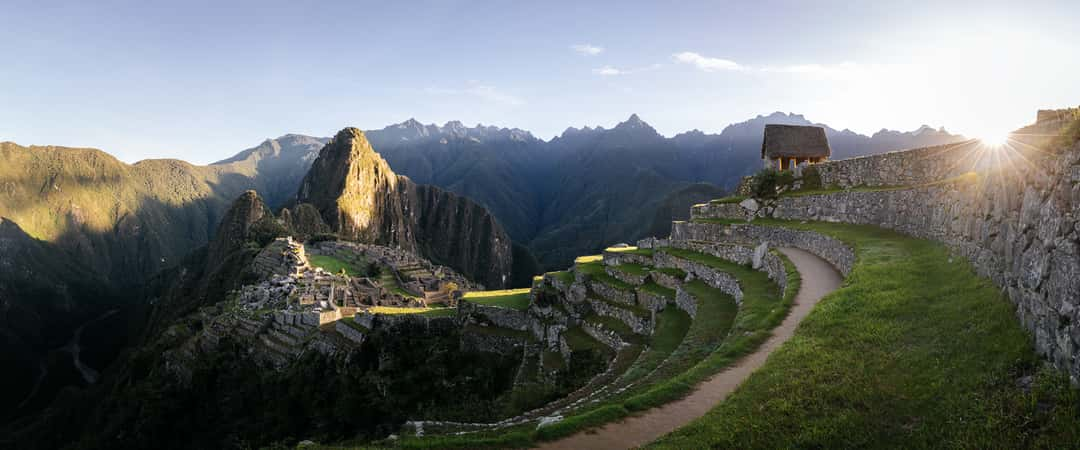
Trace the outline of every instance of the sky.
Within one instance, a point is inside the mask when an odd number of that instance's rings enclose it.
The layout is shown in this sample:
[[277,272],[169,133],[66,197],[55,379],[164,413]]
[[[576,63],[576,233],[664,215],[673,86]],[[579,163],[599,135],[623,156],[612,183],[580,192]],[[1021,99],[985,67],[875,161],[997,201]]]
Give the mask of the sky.
[[927,1],[883,2],[787,1],[635,2],[481,1],[337,2],[333,1],[181,2],[135,1],[54,2],[13,0],[0,3],[0,140],[27,145],[58,145],[100,148],[127,162],[150,158],[176,158],[208,164],[288,132],[328,137],[347,125],[369,130],[410,119],[441,124],[449,120],[521,128],[547,140],[570,126],[613,126],[635,112],[666,136],[693,129],[717,133],[729,124],[776,111],[799,113],[814,121],[867,134],[883,128],[912,130],[926,124],[975,137],[1001,133],[1034,121],[1036,109],[1080,105],[1080,40],[1074,37],[1080,18],[1080,1]]

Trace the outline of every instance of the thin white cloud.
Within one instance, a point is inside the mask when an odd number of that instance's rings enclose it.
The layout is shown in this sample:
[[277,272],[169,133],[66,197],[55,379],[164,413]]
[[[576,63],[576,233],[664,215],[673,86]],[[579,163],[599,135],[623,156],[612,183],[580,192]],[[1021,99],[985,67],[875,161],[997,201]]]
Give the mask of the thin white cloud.
[[660,64],[653,64],[653,65],[637,68],[621,69],[608,65],[593,70],[592,72],[597,75],[604,76],[616,76],[625,75],[658,69],[663,66]]
[[587,44],[576,44],[569,46],[572,50],[582,55],[587,56],[594,56],[598,55],[604,51],[603,47]]
[[673,54],[673,59],[678,63],[691,65],[704,72],[731,71],[762,74],[787,74],[832,79],[847,80],[871,78],[885,72],[905,69],[904,65],[862,64],[854,62],[846,62],[831,64],[821,64],[817,63],[771,66],[754,66],[744,65],[732,60],[704,56],[698,53],[686,51]]
[[593,69],[593,73],[598,75],[607,76],[613,76],[622,75],[627,73],[619,69],[609,66],[605,66],[597,69]]
[[493,86],[481,84],[477,82],[471,82],[467,87],[458,89],[456,88],[445,88],[429,87],[424,89],[424,92],[436,95],[471,96],[493,103],[509,106],[519,106],[525,104],[525,101],[521,98],[502,91]]
[[673,58],[677,63],[688,64],[692,65],[705,72],[726,71],[741,71],[747,68],[733,61],[725,59],[709,57],[704,56],[698,53],[686,51],[673,54]]

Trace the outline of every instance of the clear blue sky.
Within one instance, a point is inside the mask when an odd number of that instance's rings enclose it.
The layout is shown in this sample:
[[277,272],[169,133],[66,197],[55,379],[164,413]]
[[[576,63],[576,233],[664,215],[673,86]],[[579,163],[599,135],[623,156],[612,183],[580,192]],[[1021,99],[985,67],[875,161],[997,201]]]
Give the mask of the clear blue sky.
[[374,2],[289,1],[229,2],[83,2],[5,1],[0,9],[0,139],[19,143],[98,147],[128,161],[171,156],[205,164],[288,132],[326,136],[343,127],[377,128],[413,117],[425,123],[453,120],[525,128],[546,139],[570,126],[610,126],[635,112],[667,136],[694,128],[716,133],[729,123],[778,110],[802,113],[812,120],[869,134],[883,127],[910,130],[924,123],[972,135],[1008,130],[1032,120],[1037,107],[1080,105],[1080,42],[1075,33],[1080,20],[1080,2],[910,2],[664,2],[444,1]]

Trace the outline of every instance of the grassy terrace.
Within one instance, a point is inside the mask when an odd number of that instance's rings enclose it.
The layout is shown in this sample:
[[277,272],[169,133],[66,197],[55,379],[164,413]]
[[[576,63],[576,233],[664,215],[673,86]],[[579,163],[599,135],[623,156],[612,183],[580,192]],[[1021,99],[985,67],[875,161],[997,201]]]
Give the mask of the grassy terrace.
[[403,314],[415,314],[427,317],[449,317],[456,314],[456,308],[442,307],[444,308],[406,307],[374,306],[369,309],[369,312],[376,314],[386,314],[390,315]]
[[515,330],[506,328],[491,326],[480,326],[473,324],[465,325],[464,331],[467,332],[512,338],[520,340],[530,341],[534,341],[535,337],[530,333],[526,331]]
[[327,255],[314,255],[308,255],[308,262],[314,267],[321,268],[325,271],[334,274],[339,274],[343,269],[348,276],[360,276],[364,273],[359,268],[335,256]]
[[676,291],[672,289],[664,287],[660,285],[653,282],[649,282],[642,285],[640,289],[647,292],[672,300],[674,300],[676,296]]
[[[696,384],[753,350],[771,334],[770,330],[782,321],[800,284],[798,273],[786,259],[790,289],[782,296],[766,275],[744,266],[734,265],[734,274],[743,285],[745,297],[740,310],[731,297],[696,280],[683,286],[697,299],[698,311],[695,320],[676,308],[670,307],[658,314],[656,330],[650,338],[650,346],[625,372],[618,382],[622,385],[634,383],[632,387],[621,393],[571,412],[562,422],[538,429],[532,424],[502,430],[451,436],[406,437],[393,444],[399,447],[429,448],[527,447],[536,442],[555,439],[592,428],[677,399],[689,393]],[[572,328],[564,334],[571,349],[607,348],[578,328]],[[586,257],[584,262],[597,261],[599,257]]]
[[662,273],[671,276],[680,280],[685,279],[686,275],[686,272],[680,269],[676,268],[654,268],[653,271]]
[[528,309],[529,303],[529,298],[530,288],[522,288],[520,289],[513,289],[489,291],[478,291],[468,292],[464,294],[463,299],[473,303],[489,306],[494,306],[522,310]]
[[722,261],[743,286],[744,298],[742,309],[738,309],[732,298],[698,280],[685,284],[684,288],[698,300],[698,314],[679,345],[656,370],[629,390],[598,405],[579,411],[556,424],[539,429],[533,434],[532,439],[545,440],[555,439],[620,419],[636,412],[659,406],[689,394],[695,385],[756,348],[771,334],[771,330],[784,319],[800,283],[798,274],[785,257],[791,289],[783,295],[765,274],[744,266]]
[[580,351],[594,349],[598,349],[605,350],[609,348],[587,334],[579,327],[575,327],[567,330],[563,335],[568,345],[572,351]]
[[572,284],[575,280],[573,272],[567,271],[558,271],[556,272],[551,272],[549,273],[564,283],[568,284]]
[[651,312],[646,308],[641,307],[637,305],[632,305],[610,300],[594,294],[589,294],[589,298],[599,302],[601,302],[616,308],[628,310],[636,316],[646,318],[651,317]]
[[[1080,440],[1080,396],[1061,373],[1044,367],[1032,350],[1031,339],[1018,324],[1009,301],[990,282],[975,275],[967,262],[950,256],[942,245],[867,226],[758,220],[754,223],[822,232],[848,243],[857,253],[856,265],[842,288],[823,299],[799,327],[794,337],[770,356],[766,365],[751,376],[733,395],[702,418],[653,444],[656,448],[866,448],[889,447],[922,448],[1074,448]],[[1017,386],[1028,375],[1032,381],[1028,390]]]
[[378,277],[379,283],[391,292],[398,294],[404,297],[411,297],[416,298],[417,296],[401,287],[391,268],[387,267],[380,267],[380,272]]
[[634,286],[617,279],[606,273],[601,258],[598,254],[596,257],[586,257],[578,258],[575,265],[577,271],[585,274],[591,279],[620,290],[633,291]]

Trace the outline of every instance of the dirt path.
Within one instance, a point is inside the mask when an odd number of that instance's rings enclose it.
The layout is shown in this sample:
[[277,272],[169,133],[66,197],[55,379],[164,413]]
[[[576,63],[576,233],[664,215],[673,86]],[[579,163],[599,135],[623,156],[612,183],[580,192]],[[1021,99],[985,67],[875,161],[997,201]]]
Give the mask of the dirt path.
[[793,262],[801,276],[802,283],[789,315],[774,331],[772,336],[753,353],[744,357],[735,364],[698,385],[690,395],[680,400],[646,411],[641,415],[628,418],[620,422],[612,423],[590,432],[580,433],[557,441],[545,443],[538,447],[544,449],[624,449],[642,446],[702,416],[728,395],[754,371],[763,365],[770,354],[793,335],[795,328],[821,298],[839,287],[842,281],[840,274],[828,262],[806,251],[792,248],[780,248],[782,252]]

